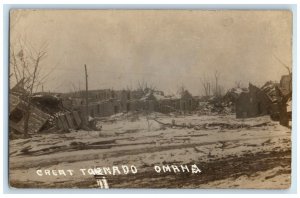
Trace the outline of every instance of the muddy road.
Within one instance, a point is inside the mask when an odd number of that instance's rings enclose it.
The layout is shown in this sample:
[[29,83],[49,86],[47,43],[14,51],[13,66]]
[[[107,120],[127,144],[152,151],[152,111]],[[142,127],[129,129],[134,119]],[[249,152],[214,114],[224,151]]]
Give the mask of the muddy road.
[[[38,134],[29,139],[18,139],[10,141],[10,155],[9,166],[10,186],[19,188],[99,188],[94,175],[87,173],[83,175],[80,169],[92,169],[96,167],[107,167],[111,169],[116,166],[136,166],[137,172],[128,174],[120,173],[112,174],[106,173],[105,175],[109,188],[288,188],[290,184],[291,162],[291,130],[271,121],[268,116],[241,120],[235,119],[233,115],[215,116],[198,116],[172,117],[161,115],[155,115],[158,120],[163,123],[171,123],[173,119],[179,125],[174,127],[167,127],[151,119],[150,128],[149,127],[149,120],[142,116],[132,122],[129,117],[120,117],[111,122],[101,122],[103,131],[74,131],[64,134]],[[74,170],[73,175],[46,175],[44,170]],[[170,170],[156,172],[155,167],[171,166]],[[196,165],[202,172],[192,173],[191,165]],[[189,167],[189,172],[180,170],[180,165]],[[178,167],[179,171],[173,170],[172,165]],[[187,127],[192,125],[206,126],[204,127]],[[44,175],[39,175],[36,171],[42,171]],[[182,129],[181,125],[187,126]]]

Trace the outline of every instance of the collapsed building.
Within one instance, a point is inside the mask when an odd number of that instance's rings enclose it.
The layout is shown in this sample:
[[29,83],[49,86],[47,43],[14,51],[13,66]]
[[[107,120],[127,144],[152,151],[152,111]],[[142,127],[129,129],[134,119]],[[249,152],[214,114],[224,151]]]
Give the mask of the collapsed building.
[[[12,130],[23,134],[24,129],[25,117],[26,109],[28,104],[17,96],[13,94],[10,94],[9,97],[10,104],[9,113],[9,125]],[[50,117],[51,116],[47,114],[42,111],[38,108],[34,106],[30,107],[31,114],[28,121],[28,133],[31,134],[38,132]]]
[[34,134],[41,131],[47,131],[51,130],[60,131],[60,130],[67,131],[70,129],[77,129],[82,127],[82,120],[85,119],[83,114],[78,111],[73,111],[68,109],[64,107],[60,98],[56,94],[52,93],[36,93],[31,95],[24,89],[24,85],[23,81],[19,81],[10,91],[9,96],[9,123],[10,131],[15,135],[20,134],[24,134],[24,128],[26,120],[26,114],[29,114],[28,127],[28,134]]
[[[78,129],[82,127],[83,115],[78,111],[70,111],[62,107],[60,99],[54,96],[50,95],[42,95],[33,95],[30,100],[30,114],[28,122],[28,134],[33,134],[41,131],[56,130],[60,130],[67,131],[70,129]],[[10,94],[10,106],[9,125],[13,132],[20,134],[24,133],[25,114],[26,114],[28,103],[27,101],[13,94]]]
[[244,118],[260,116],[270,114],[272,101],[264,91],[250,83],[247,91],[242,92],[236,101],[236,117],[239,118]]
[[[283,75],[279,83],[274,82],[270,81],[266,82],[261,88],[259,88],[249,83],[249,88],[241,92],[236,100],[235,104],[236,108],[236,118],[245,118],[261,116],[266,115],[270,115],[272,119],[277,120],[284,116],[280,111],[285,111],[290,120],[291,118],[291,110],[290,106],[292,98],[291,99],[292,94],[291,81],[291,75]],[[289,107],[287,110],[287,105]]]
[[[12,131],[23,134],[25,119],[26,112],[29,107],[26,97],[28,94],[26,90],[24,88],[24,79],[22,79],[10,90],[9,97],[9,126],[11,130]],[[40,130],[50,116],[42,111],[34,105],[30,105],[31,114],[28,121],[28,133],[35,133]]]
[[34,134],[40,132],[55,132],[60,131],[67,132],[71,129],[84,129],[88,130],[92,129],[97,130],[93,117],[106,117],[123,112],[160,112],[164,113],[177,112],[184,113],[192,111],[196,108],[198,103],[187,90],[180,96],[165,96],[162,91],[148,90],[146,92],[122,90],[118,91],[106,89],[107,90],[92,90],[88,92],[88,112],[86,112],[86,106],[85,91],[65,94],[53,93],[35,93],[31,95],[27,93],[22,83],[19,83],[10,90],[9,98],[10,106],[9,124],[12,134],[24,134],[24,126],[26,114],[28,110],[27,107],[30,106],[30,114],[28,122],[28,134]]

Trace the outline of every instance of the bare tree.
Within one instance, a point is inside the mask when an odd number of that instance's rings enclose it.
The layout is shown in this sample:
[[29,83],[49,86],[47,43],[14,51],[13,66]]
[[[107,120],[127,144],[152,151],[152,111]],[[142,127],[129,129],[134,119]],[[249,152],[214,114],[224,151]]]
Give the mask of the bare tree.
[[291,71],[289,66],[286,64],[282,62],[284,61],[281,61],[274,53],[273,55],[278,62],[284,67],[288,70],[289,75],[291,75]]
[[132,90],[132,86],[127,85],[125,89],[124,87],[124,90],[131,91]]
[[138,81],[137,86],[137,90],[140,91],[144,94],[148,93],[149,91],[151,92],[152,90],[152,92],[156,90],[156,87],[152,84],[150,84],[143,80],[144,81]]
[[235,81],[235,87],[237,88],[241,88],[242,86],[242,85],[241,81]]
[[74,83],[70,81],[69,83],[70,85],[70,92],[73,92],[75,94],[80,90],[77,90],[75,84]]
[[214,95],[216,96],[220,96],[221,95],[220,91],[221,93],[221,89],[219,85],[219,79],[220,75],[218,71],[216,70],[214,74],[215,80],[215,91]]
[[37,90],[39,86],[41,86],[48,75],[42,76],[40,72],[41,72],[41,61],[45,58],[46,54],[46,50],[47,46],[43,45],[38,51],[25,43],[20,41],[18,48],[19,53],[16,53],[13,45],[11,45],[10,52],[10,66],[13,70],[13,75],[15,79],[18,84],[22,84],[24,91],[20,97],[26,102],[24,111],[24,137],[28,137],[28,133],[29,121],[31,113],[32,104],[31,101],[33,93]]
[[[290,80],[289,83],[289,91],[287,94],[283,94],[281,90],[278,86],[275,87],[277,92],[278,93],[280,98],[278,102],[279,108],[279,114],[280,124],[284,126],[289,127],[289,119],[287,111],[287,103],[292,97],[292,80]],[[290,67],[282,61],[274,54],[273,55],[278,62],[285,68],[287,69],[288,73],[289,76],[292,77],[292,73]]]
[[201,79],[201,83],[203,87],[205,94],[205,96],[210,96],[211,94],[211,84],[209,80],[205,74]]
[[[284,61],[281,61],[274,53],[273,55],[278,62],[285,68],[289,71],[288,72],[289,76],[292,76],[292,73],[290,67],[286,64],[282,62]],[[289,87],[290,91],[292,87],[292,82],[290,79]]]
[[182,83],[182,85],[178,87],[177,91],[177,95],[178,94],[181,96],[183,96],[185,91],[186,91],[186,89],[184,85]]

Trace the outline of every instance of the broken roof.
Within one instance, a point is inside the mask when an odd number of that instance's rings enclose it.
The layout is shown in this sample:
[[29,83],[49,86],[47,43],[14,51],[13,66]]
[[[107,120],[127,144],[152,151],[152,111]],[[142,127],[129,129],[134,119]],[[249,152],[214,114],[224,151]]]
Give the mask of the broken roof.
[[146,100],[162,100],[169,99],[160,92],[152,91],[147,93],[139,100],[145,101]]
[[265,83],[261,88],[261,89],[269,98],[272,102],[276,102],[278,98],[277,92],[276,90],[276,86],[278,86],[278,83],[273,81],[269,81]]

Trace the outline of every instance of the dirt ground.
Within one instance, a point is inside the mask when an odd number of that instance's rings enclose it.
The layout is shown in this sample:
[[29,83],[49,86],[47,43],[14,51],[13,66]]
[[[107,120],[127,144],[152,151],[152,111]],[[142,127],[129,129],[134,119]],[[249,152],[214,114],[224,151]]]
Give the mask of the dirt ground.
[[[245,119],[236,119],[234,115],[210,115],[200,116],[196,115],[172,116],[155,113],[150,115],[132,115],[120,114],[102,120],[97,123],[102,126],[102,131],[71,131],[70,133],[38,134],[29,139],[21,139],[11,140],[9,144],[9,171],[10,186],[18,188],[99,188],[94,175],[87,170],[97,167],[109,167],[118,166],[120,171],[123,166],[136,167],[137,172],[109,174],[105,174],[109,188],[264,188],[268,189],[289,188],[291,180],[291,130],[270,120],[269,116]],[[177,166],[180,171],[175,170],[156,172],[154,166],[166,167]],[[63,171],[72,170],[73,175],[57,174],[58,170]],[[202,172],[192,173],[191,168],[195,164]],[[170,123],[174,122],[179,126],[163,125],[155,121],[154,118],[161,123]],[[180,170],[181,165],[188,167],[189,172]],[[80,169],[86,169],[84,175]],[[49,170],[51,175],[47,175]]]

